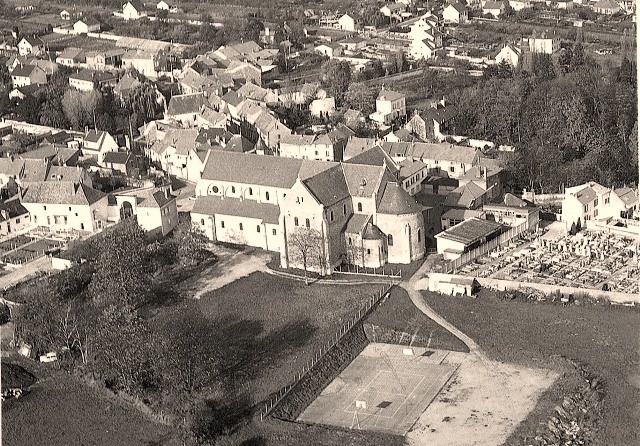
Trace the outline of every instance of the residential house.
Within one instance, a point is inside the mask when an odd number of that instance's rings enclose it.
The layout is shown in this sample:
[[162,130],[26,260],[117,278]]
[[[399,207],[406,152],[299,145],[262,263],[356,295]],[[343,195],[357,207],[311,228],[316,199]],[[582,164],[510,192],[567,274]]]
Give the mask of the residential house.
[[279,154],[282,157],[314,160],[331,161],[339,161],[342,155],[327,134],[315,135],[301,135],[294,134],[290,135],[285,135],[281,140]]
[[33,35],[35,36],[26,36],[21,39],[18,44],[18,52],[20,56],[24,56],[30,54],[37,56],[45,51],[45,44],[40,37]]
[[489,0],[485,1],[482,7],[482,11],[483,15],[491,15],[495,18],[500,17],[505,11],[506,7],[503,1],[493,1]]
[[117,81],[117,76],[108,72],[99,71],[95,71],[87,69],[84,69],[76,73],[69,75],[69,85],[74,88],[81,91],[92,91],[97,86],[102,86],[106,85],[115,86]]
[[[47,172],[44,181],[69,181],[86,185],[92,187],[93,183],[88,171],[78,166],[59,166],[47,164]],[[28,187],[29,182],[34,182],[35,178],[31,178],[22,182],[23,187]],[[25,163],[26,168],[30,167]]]
[[491,220],[514,227],[521,225],[526,223],[526,230],[536,231],[539,227],[540,223],[540,209],[509,193],[507,193],[501,203],[488,203],[483,205],[484,219]]
[[250,82],[256,85],[262,85],[262,69],[254,64],[245,61],[233,60],[226,69],[226,73],[230,75],[233,80],[238,80],[244,83]]
[[441,217],[441,226],[442,230],[447,230],[447,229],[460,223],[463,221],[476,217],[477,218],[483,218],[484,214],[482,210],[467,209],[457,208],[453,208],[446,211]]
[[482,165],[478,164],[469,169],[462,175],[458,178],[459,186],[463,187],[470,183],[474,183],[486,192],[486,201],[491,201],[502,195],[502,185],[501,176],[502,168],[498,167]]
[[20,231],[30,226],[31,221],[29,211],[21,204],[18,195],[0,203],[0,236],[6,236],[12,233]]
[[45,71],[35,65],[18,65],[11,73],[12,87],[17,88],[32,85],[41,85],[47,83],[47,77]]
[[341,16],[338,20],[338,24],[340,29],[347,31],[355,32],[361,29],[363,24],[362,18],[355,14],[348,13]]
[[195,172],[194,170],[188,168],[189,156],[192,150],[197,148],[198,129],[192,128],[187,129],[170,129],[162,140],[157,141],[148,149],[147,154],[151,161],[159,163],[163,171],[187,180],[195,180],[198,178],[192,178]]
[[619,3],[613,0],[600,0],[592,6],[593,11],[597,13],[597,14],[610,15],[616,14],[618,12],[622,9]]
[[126,70],[127,69],[132,68],[136,70],[141,74],[150,79],[157,79],[160,71],[163,71],[163,67],[166,67],[167,59],[165,52],[160,50],[158,51],[150,51],[138,49],[128,49],[121,57],[121,67]]
[[112,70],[121,68],[122,64],[122,58],[125,53],[124,49],[117,49],[94,51],[89,51],[85,53],[85,63],[88,68],[99,70]]
[[405,128],[418,136],[421,140],[434,140],[441,141],[446,137],[446,133],[457,114],[457,108],[443,100],[436,102],[428,109],[421,111],[416,109],[412,117],[405,126]]
[[156,9],[160,10],[164,10],[169,11],[171,8],[169,4],[166,1],[162,0],[158,2],[156,6]]
[[84,156],[95,156],[100,164],[105,154],[109,152],[117,152],[119,149],[119,145],[117,142],[109,132],[96,130],[89,130],[84,137],[82,152]]
[[403,17],[402,18],[402,13],[406,11],[408,5],[401,3],[389,3],[382,6],[379,10],[384,16],[389,18],[392,21],[402,21]]
[[135,77],[128,73],[121,77],[116,85],[113,90],[114,94],[118,96],[121,99],[127,96],[137,88],[143,84]]
[[86,63],[86,53],[82,48],[66,47],[56,58],[56,63],[66,66],[71,67],[78,66],[82,64]]
[[29,212],[31,219],[31,224],[41,227],[46,227],[53,231],[67,232],[73,230],[93,232],[98,231],[106,225],[108,201],[107,195],[84,184],[71,181],[47,181],[30,183],[22,195],[21,200],[22,204]]
[[556,37],[546,37],[544,32],[540,37],[533,36],[527,39],[529,47],[529,51],[532,53],[553,54],[560,50],[560,39]]
[[512,44],[505,44],[503,47],[495,57],[496,64],[499,64],[505,62],[514,67],[518,66],[522,53],[522,49]]
[[333,42],[328,42],[319,44],[315,47],[315,51],[328,57],[331,58],[342,55],[343,51],[343,47],[339,43]]
[[309,106],[309,110],[312,116],[319,117],[328,117],[335,113],[336,109],[335,98],[331,97],[326,98],[319,98],[312,101]]
[[464,253],[469,252],[478,247],[498,237],[503,231],[503,227],[500,223],[475,217],[472,217],[435,235],[437,242],[437,253],[444,255],[445,260],[451,260],[459,258]]
[[556,9],[563,10],[572,10],[574,5],[574,4],[573,0],[557,0],[555,4]]
[[444,205],[450,207],[472,209],[479,209],[483,204],[487,203],[489,199],[487,191],[477,184],[473,182],[469,182],[459,186],[448,193],[445,198]]
[[566,188],[562,204],[562,220],[567,231],[571,229],[572,225],[580,223],[581,228],[585,227],[593,220],[603,220],[628,218],[637,207],[637,195],[629,188],[620,188],[616,190],[607,188],[594,182],[590,182],[577,186]]
[[461,24],[466,23],[469,19],[467,10],[465,6],[457,1],[448,4],[444,9],[442,13],[443,19],[445,23],[454,24]]
[[344,122],[351,130],[356,129],[360,126],[364,124],[366,120],[364,116],[360,110],[348,109],[344,114]]
[[35,98],[43,89],[45,85],[39,84],[32,84],[22,87],[14,88],[10,91],[8,96],[10,100],[24,100],[27,96],[31,96]]
[[83,34],[99,32],[101,28],[101,23],[93,17],[86,16],[88,17],[83,17],[74,23],[73,28],[75,34]]
[[196,126],[200,128],[226,128],[227,124],[227,116],[223,113],[217,111],[205,105],[201,110],[196,117]]
[[623,11],[627,14],[634,14],[635,12],[635,0],[620,0],[619,4]]
[[114,210],[110,212],[111,218],[115,221],[119,221],[130,216],[135,216],[137,221],[141,228],[148,232],[165,236],[175,229],[178,223],[178,214],[176,201],[176,197],[169,192],[168,188],[160,189],[148,188],[114,195],[113,198],[115,202],[113,206]]
[[138,0],[129,0],[123,5],[122,10],[122,17],[126,20],[137,20],[147,16],[147,14],[144,9],[144,6],[142,2]]
[[509,6],[515,11],[520,11],[524,9],[531,8],[532,8],[532,2],[529,0],[509,0]]
[[360,50],[364,49],[367,45],[367,40],[361,37],[356,35],[340,40],[336,42],[343,47],[345,51],[348,51],[352,53],[358,52]]
[[396,119],[406,117],[406,98],[403,94],[389,90],[385,90],[383,86],[376,100],[376,111],[368,116],[370,119],[379,125],[389,125]]
[[196,125],[198,115],[203,107],[207,105],[207,101],[202,93],[190,94],[176,95],[172,96],[169,102],[167,110],[165,113],[165,119],[171,119],[176,121],[187,128]]
[[17,157],[27,160],[37,160],[42,162],[46,161],[52,165],[65,166],[75,166],[79,159],[81,151],[77,148],[53,145],[44,143],[35,149],[20,153]]
[[137,166],[136,159],[131,152],[110,151],[105,153],[98,162],[99,166],[110,170],[119,172],[127,176],[131,176],[134,170]]

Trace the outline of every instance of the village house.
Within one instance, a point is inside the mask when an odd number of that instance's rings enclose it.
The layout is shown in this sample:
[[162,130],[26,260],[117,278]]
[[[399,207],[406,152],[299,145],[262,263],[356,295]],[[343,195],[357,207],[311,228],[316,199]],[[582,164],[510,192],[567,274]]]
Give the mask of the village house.
[[88,131],[84,137],[82,150],[83,156],[95,156],[100,164],[104,155],[109,152],[117,152],[119,148],[119,145],[113,137],[107,131],[92,130],[94,129]]
[[482,7],[482,11],[483,15],[491,15],[495,18],[500,17],[504,12],[506,8],[504,1],[493,1],[489,0],[484,2]]
[[363,21],[361,17],[355,14],[348,13],[341,16],[338,20],[338,24],[340,29],[347,31],[356,32],[362,28]]
[[453,208],[446,211],[441,217],[441,227],[443,231],[464,221],[475,217],[480,218],[484,218],[484,212],[481,210],[467,209],[457,208]]
[[18,52],[20,56],[24,56],[30,54],[37,56],[45,51],[45,44],[40,37],[34,36],[25,36],[19,41],[18,46]]
[[159,73],[166,64],[166,54],[160,50],[127,49],[121,57],[121,67],[126,70],[127,69],[132,68],[136,70],[141,74],[150,79],[157,79]]
[[131,176],[133,173],[137,165],[135,156],[133,156],[131,152],[115,151],[105,152],[98,161],[98,165],[103,168],[120,173],[127,176]]
[[121,15],[124,20],[137,20],[147,16],[144,6],[142,2],[138,0],[128,0],[123,6]]
[[11,73],[12,87],[17,88],[32,85],[41,85],[47,83],[47,77],[45,71],[35,65],[18,65]]
[[544,32],[540,37],[533,36],[525,40],[528,42],[529,50],[531,53],[554,54],[560,50],[560,39],[556,37],[546,37]]
[[526,229],[532,231],[536,231],[540,223],[540,209],[509,193],[507,193],[501,203],[488,203],[483,205],[484,219],[493,220],[499,223],[508,225],[512,227],[516,227],[526,222]]
[[94,51],[89,51],[85,53],[85,63],[88,68],[96,70],[111,70],[119,68],[122,66],[122,57],[125,52],[123,49],[110,49],[112,50]]
[[86,63],[86,53],[82,48],[66,47],[56,58],[56,63],[69,67],[74,67]]
[[331,58],[342,55],[343,51],[343,46],[336,42],[326,42],[320,44],[315,47],[315,51],[328,57]]
[[598,14],[608,15],[612,15],[617,13],[622,9],[619,3],[615,1],[611,0],[600,0],[592,6],[593,11]]
[[520,48],[512,44],[505,44],[495,57],[496,64],[499,64],[505,62],[514,67],[518,66],[522,52]]
[[382,6],[379,10],[385,17],[389,18],[390,21],[395,21],[399,22],[403,20],[402,13],[407,10],[407,5],[403,3],[389,3]]
[[282,136],[279,153],[281,157],[313,160],[330,161],[339,161],[343,155],[338,151],[327,134],[315,135],[301,135],[294,134]]
[[528,0],[509,0],[509,6],[515,11],[519,11],[523,9],[530,8],[532,7],[532,2]]
[[21,153],[17,156],[26,160],[38,160],[42,162],[46,161],[51,164],[61,166],[75,166],[79,159],[81,151],[77,148],[73,147],[60,146],[48,143],[43,143],[38,148]]
[[445,23],[454,24],[462,24],[468,22],[468,13],[466,7],[462,4],[456,1],[448,4],[444,9],[442,13],[443,19]]
[[74,88],[80,91],[92,91],[97,86],[102,86],[106,85],[115,86],[117,79],[117,75],[102,71],[95,71],[88,69],[84,69],[76,73],[69,75],[69,85]]
[[434,140],[441,141],[446,137],[446,133],[457,114],[457,108],[443,99],[436,102],[429,108],[423,111],[415,110],[414,114],[404,127],[418,136],[421,140]]
[[175,95],[171,97],[165,115],[165,119],[170,119],[175,121],[186,127],[191,127],[195,125],[197,121],[197,116],[202,108],[207,104],[207,100],[202,93]]
[[101,28],[101,25],[99,21],[92,17],[83,17],[74,23],[73,28],[75,34],[85,34],[90,33],[99,32]]
[[29,212],[21,203],[18,196],[16,196],[0,203],[0,236],[6,236],[12,233],[17,232],[29,227],[31,223]]
[[31,218],[31,224],[48,228],[53,231],[66,232],[73,230],[93,232],[101,230],[106,224],[108,200],[107,195],[84,184],[68,181],[47,181],[30,183],[24,192],[21,198],[22,205],[28,210]]
[[404,94],[384,89],[384,86],[376,99],[376,111],[368,116],[370,119],[379,125],[389,125],[396,119],[406,116],[406,100]]

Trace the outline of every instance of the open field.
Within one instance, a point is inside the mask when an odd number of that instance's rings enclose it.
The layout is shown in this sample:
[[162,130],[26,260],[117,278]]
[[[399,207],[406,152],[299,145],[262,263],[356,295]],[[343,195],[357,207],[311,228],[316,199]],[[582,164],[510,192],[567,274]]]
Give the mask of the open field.
[[313,356],[319,345],[327,342],[338,330],[343,320],[348,319],[372,294],[380,289],[379,285],[346,286],[318,285],[305,286],[303,282],[281,278],[258,272],[236,281],[222,288],[203,294],[199,300],[190,300],[158,308],[150,321],[171,337],[178,333],[193,332],[197,342],[206,343],[212,354],[223,354],[221,375],[234,382],[237,388],[248,394],[253,405],[288,384],[307,361]]
[[[442,296],[434,293],[424,292],[425,301],[437,312],[477,341],[492,359],[504,362],[521,364],[532,367],[542,367],[559,357],[565,357],[585,365],[591,371],[605,380],[604,414],[601,429],[597,434],[597,441],[593,443],[611,446],[640,444],[640,349],[640,341],[637,330],[640,319],[640,312],[633,308],[605,306],[571,306],[563,307],[542,303],[507,301],[499,301],[492,292],[483,290],[477,299]],[[535,432],[540,421],[551,414],[554,406],[561,402],[565,390],[554,387],[542,396],[537,406],[519,429]],[[522,444],[515,437],[506,444]]]
[[135,445],[144,446],[163,440],[169,435],[170,429],[165,426],[153,423],[135,409],[120,401],[114,396],[90,387],[79,379],[60,372],[49,371],[44,374],[34,371],[35,376],[42,379],[32,386],[30,392],[18,400],[13,400],[3,403],[3,416],[2,423],[4,444],[15,446],[28,446],[42,444],[53,446],[76,446],[95,445],[106,446]]
[[339,375],[299,417],[299,421],[331,425],[355,429],[371,430],[399,435],[405,435],[421,414],[437,395],[456,369],[456,366],[442,363],[448,352],[423,349],[415,349],[412,356],[404,356],[403,347],[386,344],[369,344],[361,354]]

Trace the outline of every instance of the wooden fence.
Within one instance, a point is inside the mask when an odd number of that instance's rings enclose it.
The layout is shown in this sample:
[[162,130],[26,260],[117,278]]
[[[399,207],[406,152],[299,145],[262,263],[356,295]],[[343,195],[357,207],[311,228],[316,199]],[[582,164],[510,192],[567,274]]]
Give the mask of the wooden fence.
[[373,310],[383,299],[387,297],[390,290],[395,284],[391,283],[376,294],[372,295],[363,307],[358,310],[353,317],[343,324],[339,331],[335,333],[327,343],[319,348],[312,359],[308,360],[301,370],[295,375],[292,382],[267,399],[260,408],[260,420],[264,420],[273,410],[282,399],[287,396],[294,387],[299,383],[328,352],[339,343],[342,338],[357,324]]
[[342,264],[334,268],[334,272],[343,274],[366,275],[380,277],[384,277],[401,280],[401,267],[396,270],[391,267],[382,267],[378,268],[366,267],[360,267],[356,265]]
[[510,241],[524,232],[528,229],[528,222],[524,222],[519,225],[510,229],[496,238],[486,243],[481,245],[473,250],[462,254],[459,258],[452,260],[445,264],[444,272],[449,273],[455,272],[455,270],[477,258]]

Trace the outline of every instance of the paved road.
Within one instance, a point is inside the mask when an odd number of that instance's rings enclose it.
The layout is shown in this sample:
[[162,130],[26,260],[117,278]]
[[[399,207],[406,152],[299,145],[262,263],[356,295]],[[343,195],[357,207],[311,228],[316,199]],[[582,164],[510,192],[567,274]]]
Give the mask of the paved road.
[[423,297],[416,288],[417,282],[425,276],[430,265],[429,261],[425,261],[421,267],[407,280],[402,281],[399,286],[406,290],[409,296],[418,309],[435,322],[453,334],[466,344],[470,351],[476,355],[482,360],[486,360],[486,357],[476,342],[471,338],[446,320],[432,309],[425,301]]

